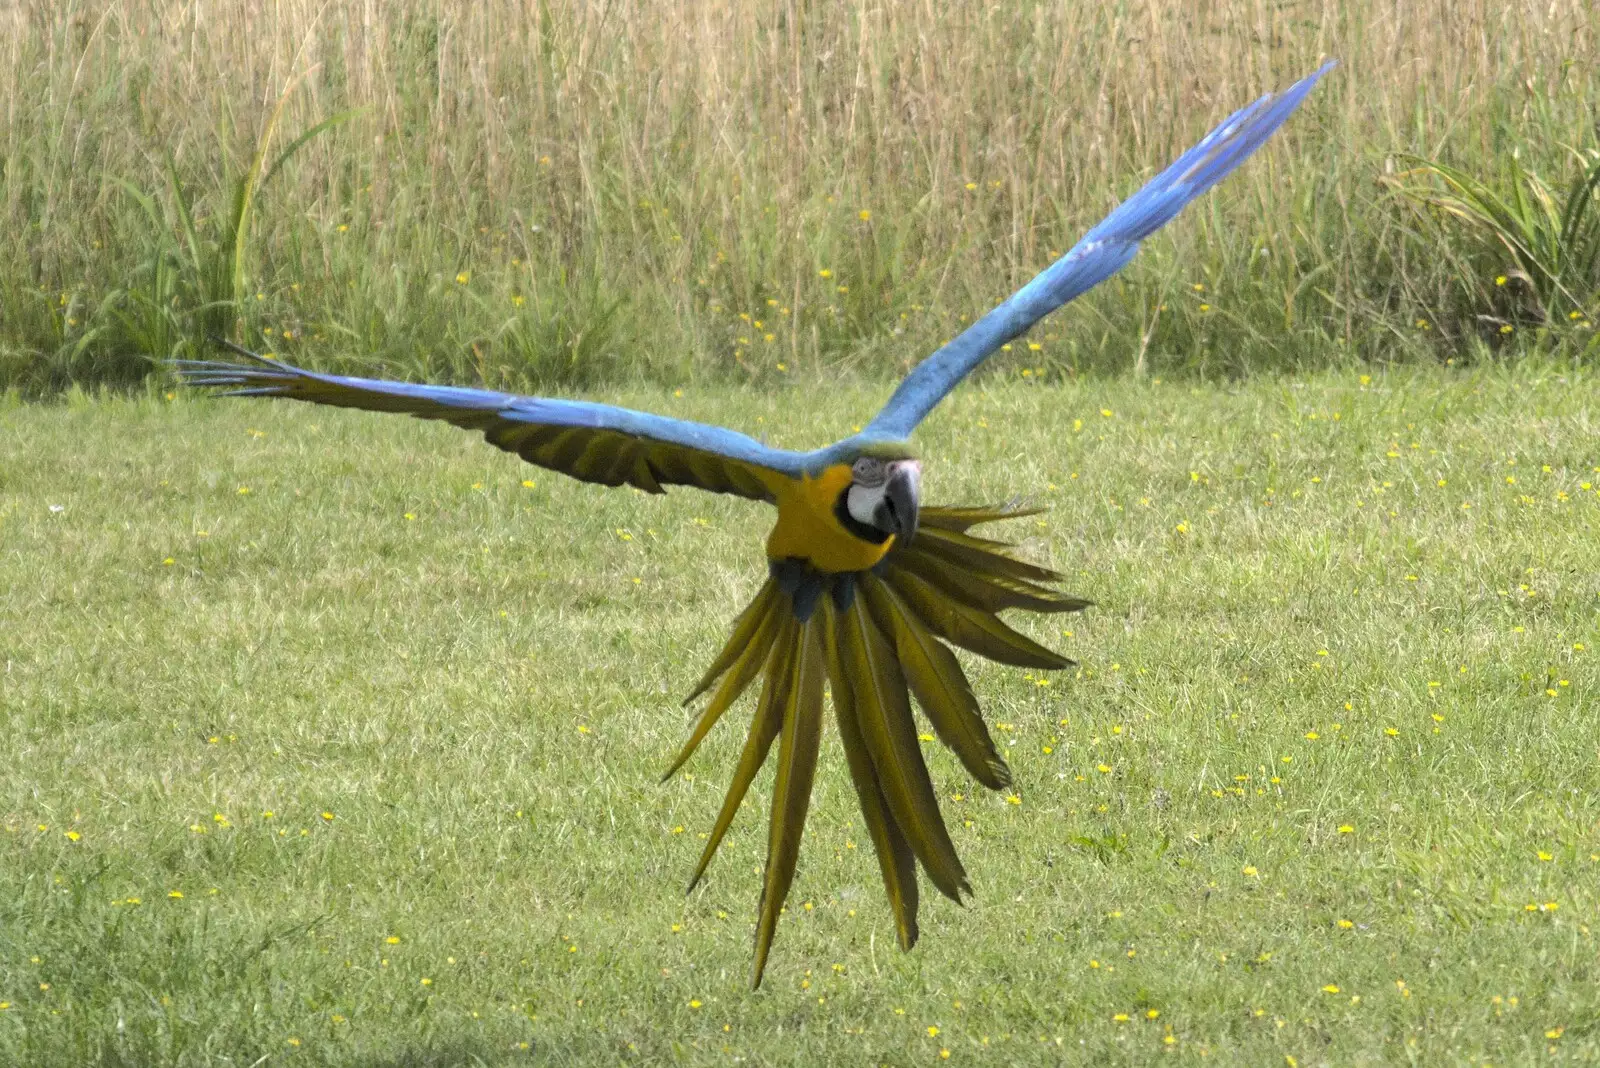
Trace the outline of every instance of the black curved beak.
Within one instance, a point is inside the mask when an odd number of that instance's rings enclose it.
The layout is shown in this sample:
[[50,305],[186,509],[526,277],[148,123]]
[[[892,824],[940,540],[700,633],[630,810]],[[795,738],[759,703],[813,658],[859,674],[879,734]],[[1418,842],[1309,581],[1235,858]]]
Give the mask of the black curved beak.
[[915,460],[900,460],[890,464],[884,495],[879,507],[878,526],[898,537],[902,543],[908,542],[914,537],[918,523],[920,488],[920,462]]

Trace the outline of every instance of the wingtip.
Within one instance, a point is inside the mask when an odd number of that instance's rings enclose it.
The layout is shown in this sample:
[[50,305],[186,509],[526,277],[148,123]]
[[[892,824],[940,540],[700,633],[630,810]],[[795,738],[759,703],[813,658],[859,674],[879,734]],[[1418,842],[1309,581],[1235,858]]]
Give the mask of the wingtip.
[[991,789],[1003,789],[1014,785],[1013,773],[1005,761],[997,758],[993,761],[989,762],[988,766],[995,779],[995,784]]
[[[754,957],[752,971],[751,990],[759,989],[769,957],[776,930],[777,915],[766,916],[767,900],[764,892],[763,899],[758,910],[761,914],[758,918],[755,934]],[[782,908],[781,903],[778,907],[780,913]]]
[[213,344],[235,355],[276,370],[303,373],[280,361],[268,356],[243,347],[219,335],[212,334],[207,337]]
[[257,353],[241,346],[220,335],[211,334],[206,337],[213,345],[226,350],[236,355],[264,362],[264,357]]
[[1305,76],[1291,86],[1280,95],[1303,95],[1308,92],[1328,73],[1341,64],[1337,58],[1329,57],[1316,70]]

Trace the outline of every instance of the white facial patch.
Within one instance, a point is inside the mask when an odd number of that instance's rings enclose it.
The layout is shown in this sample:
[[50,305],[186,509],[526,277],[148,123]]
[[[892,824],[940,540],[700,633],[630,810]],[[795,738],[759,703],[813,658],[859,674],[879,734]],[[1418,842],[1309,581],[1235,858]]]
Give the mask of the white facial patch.
[[885,495],[887,485],[886,481],[876,486],[869,487],[854,483],[848,490],[846,497],[846,507],[849,514],[854,520],[866,526],[873,526],[875,522],[876,512]]

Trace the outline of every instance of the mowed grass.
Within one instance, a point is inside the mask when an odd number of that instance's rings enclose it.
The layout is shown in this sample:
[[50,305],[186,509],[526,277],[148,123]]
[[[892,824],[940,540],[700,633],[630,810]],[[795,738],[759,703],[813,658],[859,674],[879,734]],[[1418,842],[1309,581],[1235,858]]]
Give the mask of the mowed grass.
[[[447,426],[282,404],[151,397],[0,410],[0,1061],[19,1064],[864,1064],[1190,1062],[1263,1064],[1510,1063],[1600,1056],[1600,976],[1594,939],[1600,854],[1594,678],[1600,598],[1595,382],[1587,373],[1486,367],[1196,387],[1129,378],[1036,389],[1013,381],[962,390],[921,433],[930,501],[976,503],[1029,494],[1051,509],[1008,533],[1098,605],[1080,616],[1018,623],[1082,662],[1053,677],[966,661],[1019,782],[1015,803],[977,788],[943,750],[926,746],[946,815],[977,892],[964,911],[924,889],[923,943],[901,954],[831,725],[796,884],[761,991],[747,989],[771,773],[763,775],[701,888],[682,894],[743,738],[744,705],[671,782],[657,783],[690,723],[679,704],[761,578],[766,509],[684,490],[659,498],[586,486],[526,466]],[[884,391],[683,389],[605,398],[732,424],[794,446],[830,440],[872,411]]]

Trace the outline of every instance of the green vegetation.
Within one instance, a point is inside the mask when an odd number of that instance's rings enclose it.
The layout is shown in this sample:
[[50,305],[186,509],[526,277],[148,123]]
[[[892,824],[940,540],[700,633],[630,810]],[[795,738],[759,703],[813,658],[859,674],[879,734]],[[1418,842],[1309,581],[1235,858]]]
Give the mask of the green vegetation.
[[1509,265],[1493,277],[1493,287],[1510,291],[1507,299],[1496,299],[1489,284],[1477,284],[1477,274],[1468,262],[1461,262],[1462,290],[1501,314],[1482,313],[1477,317],[1491,340],[1507,339],[1520,327],[1546,328],[1570,324],[1590,332],[1584,356],[1600,351],[1600,337],[1590,330],[1589,312],[1600,300],[1600,166],[1600,152],[1577,155],[1579,166],[1564,195],[1560,196],[1536,173],[1526,170],[1517,156],[1512,155],[1503,163],[1504,189],[1441,163],[1428,162],[1394,180],[1393,185],[1415,203],[1435,210],[1435,221],[1465,224],[1498,247],[1491,251],[1475,250],[1479,260],[1491,257]]
[[[1313,15],[1262,0],[1133,9],[1124,4],[956,3],[930,8],[834,5],[392,4],[363,9],[295,0],[225,4],[23,0],[0,13],[0,385],[36,395],[72,384],[137,382],[153,357],[195,355],[209,327],[306,363],[518,388],[761,380],[858,372],[876,382],[898,373],[1036,272],[1119,199],[1232,108],[1311,69],[1325,53],[1345,61],[1266,151],[1154,243],[1130,271],[999,361],[999,369],[1062,376],[1107,369],[1197,376],[1540,351],[1548,358],[1590,359],[1595,279],[1564,278],[1585,321],[1514,322],[1513,335],[1480,337],[1495,278],[1516,266],[1489,234],[1423,221],[1383,178],[1420,156],[1493,184],[1512,151],[1556,189],[1593,165],[1600,96],[1600,8],[1585,0],[1528,5],[1330,0]],[[253,177],[296,142],[298,150],[268,182]]]
[[[760,992],[747,989],[770,773],[762,777],[701,888],[681,894],[742,741],[737,722],[723,724],[682,774],[656,784],[691,721],[678,704],[760,578],[764,509],[685,491],[659,498],[581,485],[525,466],[446,426],[305,407],[148,396],[0,409],[0,1063],[37,1065],[779,1063],[808,1064],[1112,1063],[1174,1057],[1217,1064],[1511,1063],[1599,1056],[1599,729],[1590,700],[1600,648],[1594,378],[1529,363],[1256,379],[1230,389],[1128,377],[1039,388],[1014,381],[959,391],[921,434],[932,500],[965,503],[1033,493],[1052,511],[1010,526],[1028,555],[1062,569],[1096,608],[1031,631],[1082,662],[1053,678],[972,662],[973,679],[1018,777],[1017,804],[975,788],[943,748],[928,747],[941,798],[978,896],[965,911],[928,893],[920,947],[901,955],[830,727],[798,879]],[[765,432],[792,446],[830,439],[882,398],[882,390],[745,390],[717,386],[605,398]]]

